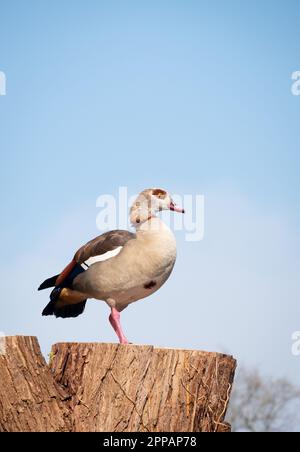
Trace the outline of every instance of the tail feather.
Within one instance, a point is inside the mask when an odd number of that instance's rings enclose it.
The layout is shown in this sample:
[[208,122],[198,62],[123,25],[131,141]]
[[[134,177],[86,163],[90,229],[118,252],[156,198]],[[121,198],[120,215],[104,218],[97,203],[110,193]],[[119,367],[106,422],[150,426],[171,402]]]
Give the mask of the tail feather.
[[47,279],[40,285],[38,289],[39,291],[48,288],[54,287],[56,285],[56,281],[59,275],[56,275],[52,277]]
[[61,291],[65,288],[70,288],[72,292],[72,285],[73,279],[81,273],[85,271],[79,264],[75,264],[70,272],[63,281],[64,282],[57,286],[56,287],[58,275],[50,278],[43,282],[39,288],[41,290],[51,287],[55,286],[50,295],[50,301],[44,309],[42,313],[43,316],[55,315],[57,317],[63,318],[76,317],[83,313],[87,300],[77,301],[73,304],[67,303],[62,305],[63,294],[61,300],[60,297]]
[[74,318],[78,316],[83,313],[86,305],[86,300],[76,304],[70,304],[58,307],[56,301],[51,300],[45,308],[42,313],[43,316],[55,315],[55,317],[60,318]]
[[45,316],[54,315],[54,310],[55,302],[51,300],[47,305],[42,312],[42,316]]

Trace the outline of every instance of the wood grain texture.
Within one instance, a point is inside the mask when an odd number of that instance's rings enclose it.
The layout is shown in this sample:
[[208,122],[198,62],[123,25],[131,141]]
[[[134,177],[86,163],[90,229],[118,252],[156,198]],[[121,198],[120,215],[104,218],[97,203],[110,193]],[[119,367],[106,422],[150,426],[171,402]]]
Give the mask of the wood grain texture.
[[68,417],[69,413],[64,401],[68,396],[55,382],[47,365],[42,355],[37,339],[33,337],[15,336],[6,338],[6,354],[0,356],[0,432],[11,431],[19,432],[40,431],[68,431],[70,426]]
[[72,419],[72,431],[114,431],[118,432],[127,431],[169,432],[228,431],[228,425],[223,423],[230,395],[236,363],[232,357],[226,355],[196,351],[156,348],[149,346],[124,345],[95,343],[89,344],[77,344],[68,343],[53,345],[51,368],[56,382],[64,387],[71,397]]
[[231,390],[236,363],[232,357],[220,354],[197,351],[156,348],[152,346],[145,346],[93,343],[62,343],[53,345],[48,366],[42,356],[36,337],[6,337],[6,354],[0,357],[0,431],[89,431],[122,432],[140,431],[145,432],[230,432],[230,427],[224,420]]

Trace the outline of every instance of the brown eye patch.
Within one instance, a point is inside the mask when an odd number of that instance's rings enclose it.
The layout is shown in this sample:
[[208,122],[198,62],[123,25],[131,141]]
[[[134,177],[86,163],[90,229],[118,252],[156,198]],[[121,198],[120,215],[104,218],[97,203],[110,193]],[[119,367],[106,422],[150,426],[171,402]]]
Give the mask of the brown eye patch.
[[167,192],[161,189],[154,189],[152,192],[153,195],[163,199],[167,196]]

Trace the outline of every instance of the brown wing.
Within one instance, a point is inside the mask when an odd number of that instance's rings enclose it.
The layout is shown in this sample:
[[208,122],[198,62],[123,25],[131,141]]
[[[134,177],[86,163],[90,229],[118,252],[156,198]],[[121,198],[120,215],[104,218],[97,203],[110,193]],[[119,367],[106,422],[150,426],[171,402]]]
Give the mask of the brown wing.
[[85,245],[80,248],[75,254],[74,259],[77,263],[81,264],[90,258],[104,254],[126,244],[128,241],[136,238],[136,235],[128,231],[122,230],[113,230],[115,231],[110,231],[103,234],[90,241]]
[[57,278],[55,282],[55,286],[62,284],[65,279],[69,276],[77,264],[82,264],[87,260],[92,257],[99,256],[104,254],[126,244],[128,241],[136,238],[135,234],[128,231],[122,230],[113,230],[115,231],[110,231],[103,234],[90,241],[79,249],[76,253],[73,259],[67,266],[60,274]]

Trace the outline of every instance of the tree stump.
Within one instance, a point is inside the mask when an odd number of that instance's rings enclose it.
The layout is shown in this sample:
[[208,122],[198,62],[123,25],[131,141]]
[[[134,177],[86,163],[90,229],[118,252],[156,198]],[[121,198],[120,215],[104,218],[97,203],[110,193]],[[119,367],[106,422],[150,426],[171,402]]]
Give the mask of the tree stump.
[[65,343],[55,344],[52,349],[48,366],[41,354],[37,339],[32,337],[9,337],[7,341],[6,354],[0,357],[0,431],[41,431],[164,432],[219,432],[230,431],[230,427],[224,420],[232,386],[236,364],[233,358],[223,354],[184,350],[156,348],[152,346],[127,345],[96,343]]
[[5,354],[0,356],[0,432],[41,431],[69,431],[70,429],[68,408],[64,402],[68,396],[55,382],[47,365],[41,353],[37,339],[35,337],[13,336],[15,337],[6,337],[6,347]]

